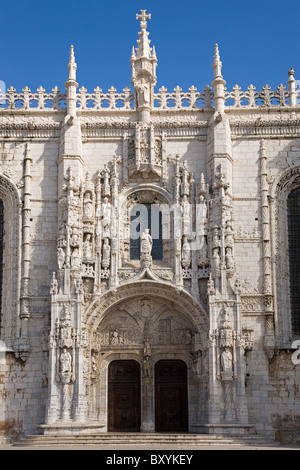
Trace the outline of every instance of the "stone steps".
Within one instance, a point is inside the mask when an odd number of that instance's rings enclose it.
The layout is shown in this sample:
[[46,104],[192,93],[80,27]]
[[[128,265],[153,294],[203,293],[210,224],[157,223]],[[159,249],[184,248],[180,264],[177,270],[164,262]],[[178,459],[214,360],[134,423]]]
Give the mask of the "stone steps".
[[66,446],[105,445],[136,445],[140,446],[155,445],[177,445],[183,448],[189,446],[255,446],[263,446],[265,447],[277,445],[274,442],[257,435],[241,436],[206,434],[172,434],[142,433],[100,433],[96,434],[86,434],[64,435],[60,434],[38,435],[30,435],[13,444],[16,446],[26,447],[39,446]]

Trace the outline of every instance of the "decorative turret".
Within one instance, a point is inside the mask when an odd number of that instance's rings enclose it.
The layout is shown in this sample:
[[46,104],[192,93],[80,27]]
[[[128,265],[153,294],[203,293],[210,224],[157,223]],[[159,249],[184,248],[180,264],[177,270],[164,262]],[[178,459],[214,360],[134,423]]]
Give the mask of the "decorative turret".
[[141,30],[139,33],[138,46],[136,49],[133,48],[131,56],[132,78],[132,83],[134,87],[136,107],[139,112],[139,117],[141,121],[149,121],[151,108],[153,107],[153,101],[154,87],[156,84],[156,76],[157,58],[155,48],[150,47],[149,33],[147,30],[147,19],[151,19],[151,14],[147,14],[145,10],[141,10],[141,14],[137,14],[135,18],[141,20],[140,24]]
[[220,113],[224,112],[225,94],[225,88],[226,82],[223,78],[221,70],[222,68],[222,63],[220,59],[218,44],[215,44],[215,53],[213,65],[214,75],[214,81],[211,83],[214,88],[214,93],[215,111]]
[[78,85],[76,81],[76,75],[77,65],[75,61],[74,50],[73,44],[70,49],[70,58],[68,66],[69,74],[68,80],[65,84],[67,95],[67,115],[71,117],[70,123],[71,125],[76,115],[76,92]]

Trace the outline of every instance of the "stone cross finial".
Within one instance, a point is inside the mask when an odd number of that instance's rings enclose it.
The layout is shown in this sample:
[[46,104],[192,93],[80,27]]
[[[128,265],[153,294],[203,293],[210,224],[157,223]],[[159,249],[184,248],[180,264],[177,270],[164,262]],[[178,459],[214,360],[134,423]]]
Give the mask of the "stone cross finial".
[[147,10],[140,10],[141,14],[136,14],[136,20],[141,20],[141,29],[146,29],[147,27],[147,19],[151,20],[151,14],[147,14]]

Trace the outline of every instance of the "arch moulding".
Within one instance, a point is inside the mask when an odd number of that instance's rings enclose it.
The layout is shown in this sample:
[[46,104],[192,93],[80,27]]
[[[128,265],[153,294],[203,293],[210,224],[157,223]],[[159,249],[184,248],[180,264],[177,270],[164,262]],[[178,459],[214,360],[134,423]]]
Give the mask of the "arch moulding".
[[202,337],[203,332],[208,332],[208,318],[203,307],[197,302],[186,292],[172,285],[166,283],[149,280],[143,280],[136,282],[130,282],[122,285],[115,289],[111,290],[104,294],[101,298],[97,299],[91,304],[86,313],[86,325],[94,332],[110,309],[114,308],[125,300],[144,297],[160,299],[173,305],[178,310],[183,312],[197,328]]

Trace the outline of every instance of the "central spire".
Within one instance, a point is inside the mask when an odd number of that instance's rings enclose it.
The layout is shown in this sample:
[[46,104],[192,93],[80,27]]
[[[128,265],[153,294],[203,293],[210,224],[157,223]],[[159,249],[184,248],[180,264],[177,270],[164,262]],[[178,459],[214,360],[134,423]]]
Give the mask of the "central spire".
[[138,47],[132,50],[131,58],[132,76],[132,81],[135,91],[135,97],[136,107],[139,112],[140,121],[146,121],[150,119],[150,114],[153,104],[154,87],[156,83],[156,74],[157,60],[155,48],[150,48],[149,32],[147,30],[147,20],[151,18],[151,14],[147,14],[147,10],[140,10],[140,14],[136,14],[136,19],[141,20],[140,23],[141,31],[139,31],[139,38],[137,41]]

